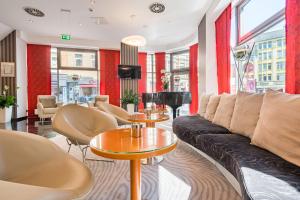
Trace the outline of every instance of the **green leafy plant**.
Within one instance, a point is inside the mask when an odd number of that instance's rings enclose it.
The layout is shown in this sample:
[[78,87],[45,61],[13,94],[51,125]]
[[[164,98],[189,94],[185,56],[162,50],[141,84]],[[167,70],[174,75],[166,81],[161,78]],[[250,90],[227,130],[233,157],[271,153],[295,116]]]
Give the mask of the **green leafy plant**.
[[128,91],[127,89],[124,93],[123,97],[121,99],[122,104],[133,104],[137,105],[139,102],[139,98],[137,93],[135,93],[131,90]]
[[1,109],[8,108],[11,106],[14,106],[15,104],[15,100],[16,100],[14,96],[8,95],[7,95],[9,88],[6,84],[4,87],[3,93],[0,97],[0,107]]

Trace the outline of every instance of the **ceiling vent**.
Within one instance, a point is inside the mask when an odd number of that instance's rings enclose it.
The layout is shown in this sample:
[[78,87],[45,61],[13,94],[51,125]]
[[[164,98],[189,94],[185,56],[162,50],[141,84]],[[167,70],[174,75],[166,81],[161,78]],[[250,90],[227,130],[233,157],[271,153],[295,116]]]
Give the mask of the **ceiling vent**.
[[91,19],[93,19],[95,24],[100,25],[104,25],[108,24],[108,22],[106,18],[104,17],[91,17]]
[[29,7],[24,7],[24,11],[33,16],[38,17],[44,17],[45,15],[43,12],[35,8]]
[[156,13],[161,13],[165,11],[165,6],[161,3],[154,3],[150,5],[149,8],[151,12]]

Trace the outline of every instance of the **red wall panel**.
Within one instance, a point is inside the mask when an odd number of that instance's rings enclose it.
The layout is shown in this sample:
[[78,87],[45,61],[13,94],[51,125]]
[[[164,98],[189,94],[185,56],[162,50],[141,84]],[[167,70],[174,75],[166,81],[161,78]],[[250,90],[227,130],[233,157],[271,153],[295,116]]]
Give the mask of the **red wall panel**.
[[218,90],[219,94],[226,92],[226,93],[230,93],[230,75],[231,77],[230,70],[231,66],[230,65],[230,44],[231,22],[231,4],[230,4],[215,22],[216,32],[216,44],[217,64],[217,68],[218,86]]
[[33,118],[34,114],[37,104],[37,95],[51,95],[51,81],[50,62],[50,57],[51,47],[46,45],[39,45],[27,44],[27,66],[28,88],[28,116]]
[[[141,97],[142,93],[145,93],[147,89],[147,53],[139,53],[138,56],[138,62],[141,67],[141,79],[139,81],[139,94]],[[140,102],[139,107],[139,108],[143,108],[143,106],[142,102]]]
[[190,59],[190,69],[189,73],[190,79],[190,90],[192,98],[192,101],[190,105],[190,113],[192,114],[196,114],[198,111],[198,44],[196,44],[191,46],[189,51]]
[[105,95],[109,95],[111,105],[112,104],[118,106],[120,106],[120,80],[118,77],[118,66],[120,63],[120,51],[112,50],[102,50],[101,48],[100,53],[100,94]]

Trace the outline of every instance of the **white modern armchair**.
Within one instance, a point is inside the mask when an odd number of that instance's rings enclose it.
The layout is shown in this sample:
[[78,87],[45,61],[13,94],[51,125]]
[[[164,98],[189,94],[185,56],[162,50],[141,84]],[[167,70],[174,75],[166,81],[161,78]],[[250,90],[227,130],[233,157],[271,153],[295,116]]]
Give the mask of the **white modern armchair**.
[[70,104],[60,108],[57,112],[53,119],[52,125],[54,130],[55,131],[65,136],[69,145],[69,152],[72,145],[75,145],[79,147],[82,153],[83,162],[85,162],[86,156],[86,152],[89,145],[91,139],[102,132],[109,130],[119,128],[116,119],[112,116],[96,109],[81,106],[74,104]]
[[66,153],[59,147],[48,139],[32,134],[13,131],[1,130],[0,131],[0,199],[27,200],[66,200],[80,197],[88,193],[91,188],[93,181],[92,175],[89,169],[81,162]]
[[42,122],[46,119],[48,118],[52,118],[55,114],[57,112],[58,108],[62,106],[62,103],[60,103],[56,102],[56,96],[46,95],[38,95],[37,100],[37,109],[38,113],[37,113],[39,118]]
[[88,103],[89,107],[97,107],[98,104],[102,102],[109,103],[109,95],[100,95],[95,97],[95,101],[93,102]]
[[125,110],[122,108],[108,103],[102,102],[100,104],[100,101],[97,105],[97,108],[102,111],[103,111],[112,115],[116,118],[117,121],[119,126],[126,125],[128,125],[132,123],[133,122],[128,121],[129,117],[130,119],[130,114]]

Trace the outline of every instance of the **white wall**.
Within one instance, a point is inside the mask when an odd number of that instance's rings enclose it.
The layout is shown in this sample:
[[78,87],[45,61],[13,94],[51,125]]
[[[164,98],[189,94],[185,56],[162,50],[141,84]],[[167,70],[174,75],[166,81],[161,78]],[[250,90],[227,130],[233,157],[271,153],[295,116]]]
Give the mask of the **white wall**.
[[216,50],[215,28],[215,22],[216,20],[223,11],[229,4],[232,0],[215,0],[212,4],[208,10],[206,14],[206,51],[207,49],[206,56],[206,93],[213,93],[218,94],[217,73]]
[[27,115],[28,100],[27,91],[27,44],[22,38],[22,34],[19,32],[17,32],[16,47],[16,67],[17,87],[19,88],[17,91],[17,102],[18,106],[17,111],[17,118],[26,117]]

